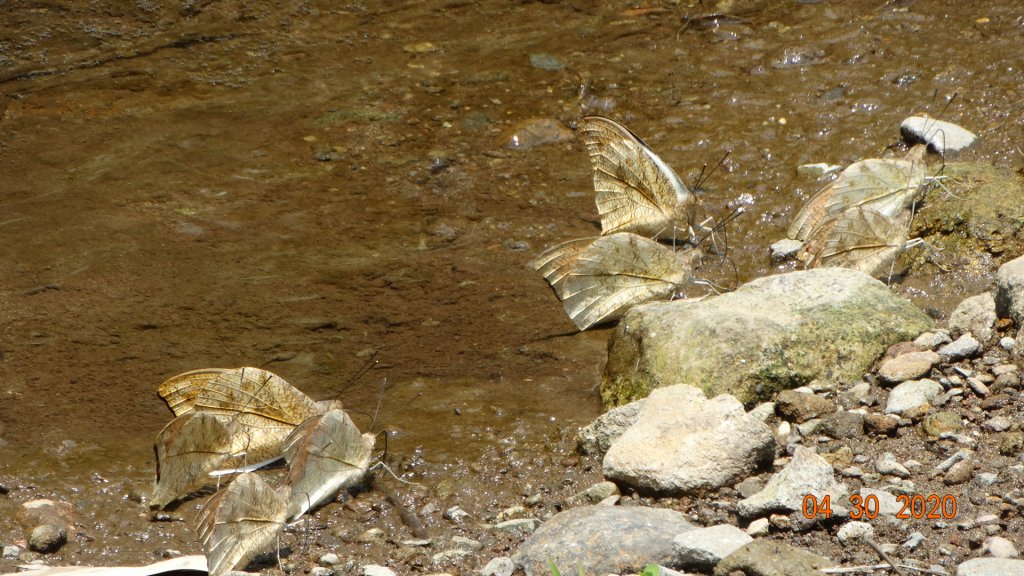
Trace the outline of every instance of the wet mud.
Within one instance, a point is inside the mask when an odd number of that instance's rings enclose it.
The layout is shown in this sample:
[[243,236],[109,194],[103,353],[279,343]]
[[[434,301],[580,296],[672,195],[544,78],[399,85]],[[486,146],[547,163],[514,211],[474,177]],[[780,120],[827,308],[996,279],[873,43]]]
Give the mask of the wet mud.
[[[20,501],[56,497],[78,505],[78,534],[47,563],[124,564],[152,561],[167,550],[198,552],[190,524],[199,501],[189,501],[155,523],[141,500],[155,471],[151,440],[171,416],[155,389],[167,377],[201,367],[263,366],[318,400],[340,395],[362,426],[391,431],[386,460],[412,487],[384,479],[439,533],[454,530],[441,512],[458,504],[480,522],[538,492],[550,503],[600,478],[599,468],[572,455],[572,434],[601,411],[597,391],[608,330],[577,332],[528,260],[555,242],[596,234],[589,162],[578,139],[510,150],[503,145],[510,129],[528,118],[558,119],[567,127],[587,112],[615,117],[645,139],[688,183],[730,153],[698,193],[707,212],[722,216],[739,203],[749,212],[728,227],[728,259],[707,259],[704,274],[728,285],[795,266],[770,263],[767,248],[822,181],[797,174],[796,166],[814,162],[847,164],[897,146],[901,119],[923,110],[978,132],[981,141],[957,158],[1019,169],[1023,113],[1019,86],[1024,23],[1011,2],[767,2],[630,4],[609,2],[138,2],[0,3],[0,485],[0,518],[10,518]],[[400,536],[408,531],[383,494],[372,490],[316,518],[332,528],[295,530],[288,545],[299,552],[341,546],[353,556],[418,566],[385,543],[359,543],[357,535],[375,525]],[[944,314],[963,297],[987,289],[995,264],[1017,255],[1009,251],[948,273],[924,266],[893,288]],[[507,553],[517,537],[502,535],[487,543],[493,555]],[[14,522],[2,521],[0,544],[23,539]],[[376,364],[359,382],[347,382],[375,352]],[[429,568],[468,572],[477,559]]]

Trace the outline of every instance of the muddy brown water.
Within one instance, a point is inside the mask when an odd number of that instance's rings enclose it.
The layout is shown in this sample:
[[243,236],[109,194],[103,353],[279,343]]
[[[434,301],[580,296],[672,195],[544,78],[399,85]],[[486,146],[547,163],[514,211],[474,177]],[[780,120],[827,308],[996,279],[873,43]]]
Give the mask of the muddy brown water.
[[[571,456],[571,434],[601,411],[596,393],[609,330],[577,334],[543,281],[525,263],[547,245],[596,233],[588,159],[579,141],[512,151],[501,147],[503,131],[532,116],[572,121],[586,113],[608,114],[641,135],[688,182],[729,150],[724,166],[706,182],[700,200],[714,214],[746,195],[750,211],[727,230],[736,282],[794,267],[769,263],[766,250],[821,182],[796,174],[796,166],[812,162],[848,164],[898,143],[898,122],[915,111],[940,112],[946,97],[959,95],[943,116],[982,135],[980,143],[959,157],[1020,166],[1024,13],[1012,2],[733,2],[718,8],[689,2],[636,5],[616,2],[110,2],[0,2],[0,478],[11,493],[0,497],[0,544],[24,538],[11,517],[20,502],[37,496],[72,500],[79,508],[79,531],[51,563],[122,564],[154,560],[164,549],[198,552],[189,524],[196,500],[171,513],[186,522],[153,522],[136,498],[153,475],[152,438],[171,417],[155,388],[173,374],[202,367],[266,366],[316,399],[334,396],[375,350],[376,368],[341,396],[367,425],[392,430],[388,459],[404,477],[424,485],[409,492],[439,509],[458,504],[481,520],[537,491],[555,495],[585,485],[600,473]],[[941,311],[989,285],[991,270],[912,277],[895,289]],[[341,541],[376,524],[402,530],[372,491],[340,515]],[[724,10],[730,18],[699,18]]]

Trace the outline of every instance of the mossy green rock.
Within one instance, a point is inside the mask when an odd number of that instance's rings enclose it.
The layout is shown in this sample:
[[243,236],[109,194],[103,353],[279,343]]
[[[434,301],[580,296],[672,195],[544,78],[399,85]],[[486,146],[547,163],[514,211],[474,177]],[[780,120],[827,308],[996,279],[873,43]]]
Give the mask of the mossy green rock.
[[953,412],[937,412],[926,417],[922,422],[922,430],[930,437],[938,437],[945,433],[957,433],[963,429],[963,424],[960,416]]
[[1024,252],[1024,179],[1019,172],[981,162],[958,162],[947,164],[943,171],[943,186],[935,186],[929,192],[923,207],[915,217],[911,237],[921,237],[940,250],[944,261],[984,268],[987,254],[998,255],[1006,253],[1013,257]]
[[709,397],[730,392],[746,405],[772,397],[777,391],[798,387],[817,379],[844,382],[858,381],[892,343],[911,340],[932,326],[932,320],[908,301],[892,293],[884,284],[862,273],[840,268],[824,268],[766,277],[750,282],[733,292],[700,301],[680,301],[656,303],[635,307],[621,320],[609,343],[609,357],[600,388],[605,405],[619,405],[648,395],[656,387],[685,383],[702,389]]

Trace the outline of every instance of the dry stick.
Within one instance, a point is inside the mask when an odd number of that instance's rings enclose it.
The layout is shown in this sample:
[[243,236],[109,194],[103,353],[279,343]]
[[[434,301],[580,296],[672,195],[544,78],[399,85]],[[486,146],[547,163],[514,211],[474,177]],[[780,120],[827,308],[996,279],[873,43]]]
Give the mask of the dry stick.
[[891,565],[894,571],[900,576],[907,576],[905,572],[903,572],[886,552],[871,538],[863,538],[863,541],[871,547],[883,560]]
[[[878,564],[876,565],[868,565],[848,567],[832,568],[823,568],[818,570],[827,574],[851,574],[863,572],[873,572],[877,570],[885,570],[898,567],[896,565],[884,564]],[[908,565],[899,565],[899,568],[902,568],[925,574],[929,574],[937,576],[947,576],[945,573],[932,570]]]

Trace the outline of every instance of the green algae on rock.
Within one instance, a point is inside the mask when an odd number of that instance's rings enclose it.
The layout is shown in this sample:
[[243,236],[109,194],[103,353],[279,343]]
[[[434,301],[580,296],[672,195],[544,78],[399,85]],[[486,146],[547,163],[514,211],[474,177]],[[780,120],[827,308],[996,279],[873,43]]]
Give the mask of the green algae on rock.
[[654,388],[683,383],[702,388],[709,397],[730,392],[747,405],[770,397],[776,392],[820,380],[852,382],[860,378],[892,343],[913,339],[932,326],[932,320],[906,300],[892,293],[885,285],[860,272],[833,268],[794,272],[757,279],[732,292],[702,301],[654,303],[636,307],[625,315],[609,341],[608,361],[601,383],[601,397],[606,405],[619,405],[648,395]]

